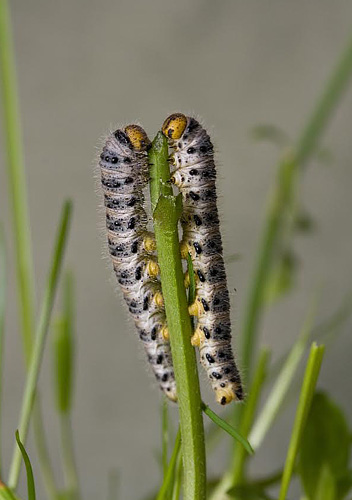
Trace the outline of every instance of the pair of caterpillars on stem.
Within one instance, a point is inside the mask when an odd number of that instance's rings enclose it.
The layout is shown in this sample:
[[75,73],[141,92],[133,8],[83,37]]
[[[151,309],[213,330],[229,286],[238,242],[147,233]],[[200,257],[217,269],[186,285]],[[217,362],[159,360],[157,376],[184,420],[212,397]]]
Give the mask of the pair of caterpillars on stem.
[[[220,404],[244,399],[240,376],[235,362],[231,346],[230,302],[227,287],[216,199],[216,174],[212,144],[207,133],[195,119],[181,114],[173,114],[164,121],[162,131],[168,140],[170,151],[170,162],[175,168],[170,179],[181,193],[183,202],[181,256],[185,259],[189,253],[193,261],[196,283],[196,299],[189,309],[190,314],[198,319],[191,342],[200,349],[200,358]],[[143,191],[149,180],[148,151],[151,144],[144,130],[136,125],[129,125],[123,130],[117,130],[108,137],[100,157],[101,177],[105,203],[109,250],[116,276],[145,348],[148,359],[161,388],[170,400],[177,400],[176,388],[172,360],[158,268],[155,242],[152,234],[147,231],[147,217],[144,207]]]

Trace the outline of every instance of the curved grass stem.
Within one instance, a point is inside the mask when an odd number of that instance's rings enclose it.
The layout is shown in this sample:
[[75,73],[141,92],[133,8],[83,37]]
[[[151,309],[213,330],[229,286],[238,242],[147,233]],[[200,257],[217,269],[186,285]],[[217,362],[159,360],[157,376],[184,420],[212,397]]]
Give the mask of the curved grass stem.
[[184,500],[205,500],[206,482],[206,466],[204,432],[199,382],[195,353],[190,341],[192,333],[191,321],[189,316],[187,298],[184,286],[184,278],[181,260],[178,235],[178,222],[181,208],[180,199],[173,196],[171,186],[168,182],[170,175],[168,160],[168,146],[165,138],[160,131],[153,142],[149,155],[151,165],[151,200],[153,211],[154,226],[161,277],[162,288],[169,331],[171,348],[177,388],[182,447],[184,475]]

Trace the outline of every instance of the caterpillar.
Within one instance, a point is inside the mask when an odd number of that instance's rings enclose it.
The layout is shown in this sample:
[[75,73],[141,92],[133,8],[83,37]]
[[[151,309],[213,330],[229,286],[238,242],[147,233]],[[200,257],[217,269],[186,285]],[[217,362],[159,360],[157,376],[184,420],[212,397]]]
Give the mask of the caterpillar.
[[181,254],[184,259],[190,254],[192,258],[196,281],[196,299],[189,309],[191,315],[197,317],[197,326],[191,340],[192,344],[200,347],[200,359],[215,392],[217,402],[223,405],[230,403],[232,400],[239,401],[244,398],[240,375],[236,365],[231,345],[230,304],[226,278],[226,273],[222,253],[222,244],[217,206],[216,183],[216,172],[214,160],[213,146],[209,136],[202,126],[193,118],[177,113],[169,116],[162,125],[162,131],[167,138],[169,145],[173,152],[170,156],[170,162],[176,167],[170,179],[181,191],[183,203],[183,213],[181,219],[183,234],[181,245]]
[[143,207],[144,203],[143,189],[148,184],[148,157],[147,152],[151,144],[144,130],[137,125],[131,125],[117,130],[108,136],[100,156],[101,183],[104,195],[108,246],[117,280],[121,287],[125,301],[133,318],[149,362],[162,390],[170,400],[177,401],[173,367],[160,282],[157,278],[159,270],[155,255],[155,241],[152,234],[147,231],[147,216]]

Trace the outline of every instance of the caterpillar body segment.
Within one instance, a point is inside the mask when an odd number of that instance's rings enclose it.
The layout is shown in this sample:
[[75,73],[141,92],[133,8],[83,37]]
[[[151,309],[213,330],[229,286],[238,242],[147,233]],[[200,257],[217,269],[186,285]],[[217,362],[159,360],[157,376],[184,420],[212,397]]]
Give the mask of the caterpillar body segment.
[[126,303],[135,323],[140,338],[144,346],[149,362],[161,388],[169,399],[176,401],[177,397],[170,347],[167,337],[167,327],[160,282],[157,278],[159,269],[154,253],[156,245],[153,235],[147,231],[147,217],[144,207],[143,189],[147,186],[149,172],[147,151],[150,146],[150,141],[142,128],[136,125],[129,125],[123,130],[117,130],[108,137],[100,157],[101,181],[104,194],[104,202],[106,209],[106,221],[108,246],[117,280],[121,288]]
[[183,213],[181,219],[183,234],[181,245],[181,257],[186,258],[188,253],[191,255],[196,279],[196,300],[189,308],[190,314],[197,317],[197,325],[191,341],[193,345],[199,346],[201,362],[216,394],[216,400],[222,405],[230,403],[232,400],[241,401],[244,397],[240,375],[236,365],[231,345],[230,301],[227,285],[217,205],[216,186],[216,170],[214,160],[213,146],[209,136],[202,126],[193,118],[177,113],[165,119],[162,129],[172,151],[172,163],[175,167],[171,179],[181,192],[183,201]]

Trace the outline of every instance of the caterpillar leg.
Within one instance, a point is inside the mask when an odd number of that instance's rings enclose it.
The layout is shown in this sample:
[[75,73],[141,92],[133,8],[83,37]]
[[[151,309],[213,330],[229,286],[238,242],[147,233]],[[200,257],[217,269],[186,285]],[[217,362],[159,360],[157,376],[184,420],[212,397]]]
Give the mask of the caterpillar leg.
[[169,330],[167,326],[168,325],[164,325],[161,330],[161,334],[163,339],[167,341],[169,340]]
[[144,248],[147,253],[152,253],[156,251],[156,243],[154,235],[151,233],[147,233],[143,240],[143,244]]
[[149,260],[146,267],[147,272],[150,277],[157,277],[160,271],[159,268],[158,264],[153,260]]
[[163,307],[164,305],[164,300],[161,292],[157,291],[154,295],[153,300],[155,304],[159,307]]
[[200,316],[204,313],[204,307],[199,297],[197,297],[193,303],[193,304],[190,305],[188,309],[190,315],[193,316],[199,317]]
[[204,343],[205,339],[205,336],[202,330],[198,327],[197,327],[191,339],[191,344],[194,346],[200,346]]

